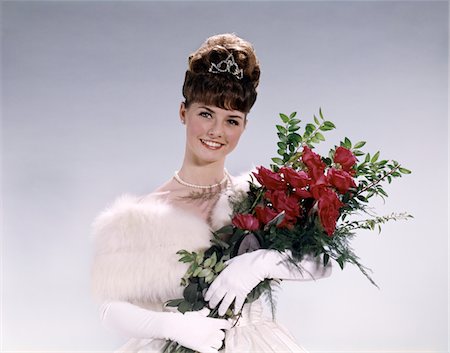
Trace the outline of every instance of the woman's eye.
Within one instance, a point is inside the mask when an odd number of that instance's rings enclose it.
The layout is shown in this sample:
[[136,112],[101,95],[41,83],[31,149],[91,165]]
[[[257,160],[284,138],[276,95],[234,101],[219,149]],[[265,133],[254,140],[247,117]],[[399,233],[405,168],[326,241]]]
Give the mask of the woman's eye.
[[209,118],[211,117],[211,114],[208,112],[201,112],[200,114],[202,117]]
[[238,121],[233,119],[229,119],[228,122],[232,125],[234,125],[239,126],[239,122]]

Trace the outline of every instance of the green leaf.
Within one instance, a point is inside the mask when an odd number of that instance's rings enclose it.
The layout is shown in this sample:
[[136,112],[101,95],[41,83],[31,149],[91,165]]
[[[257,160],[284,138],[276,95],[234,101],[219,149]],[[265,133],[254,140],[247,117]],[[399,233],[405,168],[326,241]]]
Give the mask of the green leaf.
[[353,148],[356,149],[358,149],[364,146],[366,143],[365,141],[360,141],[356,143]]
[[405,168],[401,167],[400,166],[399,170],[401,173],[406,174],[411,174],[411,171]]
[[377,151],[373,156],[371,160],[371,163],[375,163],[378,159],[380,154],[380,151]]
[[291,119],[295,117],[297,113],[298,112],[292,112],[289,117]]
[[192,276],[195,277],[197,277],[202,270],[202,267],[197,267],[194,271]]
[[302,136],[297,133],[293,133],[291,134],[290,135],[291,139],[296,142],[299,143],[301,143],[303,139]]
[[289,123],[291,126],[296,125],[298,125],[301,121],[302,120],[296,119],[292,119]]
[[286,143],[282,142],[278,142],[277,145],[280,149],[286,149],[287,146]]
[[184,314],[185,312],[190,311],[192,310],[193,304],[190,303],[186,301],[184,301],[180,303],[178,307],[178,311],[179,311]]
[[285,149],[278,149],[277,152],[280,156],[283,156],[284,152],[285,154]]
[[352,145],[350,139],[349,140],[346,136],[344,139],[344,147],[348,148],[346,149],[351,149]]
[[272,158],[271,160],[278,165],[284,165],[283,160],[279,158]]
[[207,258],[204,262],[204,264],[203,262],[204,267],[211,267],[211,263],[212,259],[211,258]]
[[191,283],[184,289],[183,294],[184,299],[191,303],[195,302],[196,298],[197,300],[197,295],[199,288],[197,283]]
[[298,126],[292,126],[288,128],[289,133],[290,132],[293,132],[298,130],[301,128]]
[[323,256],[323,263],[325,267],[327,264],[328,264],[330,256],[326,253],[324,253]]
[[323,125],[327,127],[328,128],[332,129],[336,128],[336,127],[333,122],[329,121],[324,121]]
[[204,277],[208,276],[211,272],[212,271],[208,268],[203,268],[205,269],[202,269],[198,275],[198,277]]
[[184,299],[180,299],[182,298],[178,299],[169,300],[163,305],[171,307],[176,307],[184,301]]
[[364,152],[363,152],[359,150],[354,150],[353,153],[356,157],[364,155]]
[[314,120],[317,125],[320,125],[320,122],[318,118],[314,115]]
[[192,256],[190,255],[186,255],[182,257],[178,260],[181,262],[185,263],[192,262],[193,260]]
[[324,120],[324,119],[321,108],[319,108],[319,115],[322,120]]
[[276,125],[276,127],[280,133],[285,134],[287,133],[287,129],[284,127],[280,125]]
[[316,132],[314,136],[318,138],[319,140],[324,141],[325,141],[325,139],[323,135],[323,134],[320,133],[320,132]]
[[210,283],[212,282],[214,278],[214,274],[212,273],[210,274],[209,275],[205,277],[205,281],[206,283]]
[[363,195],[359,195],[358,194],[357,199],[361,200],[359,201],[367,202],[366,196],[365,198]]
[[306,132],[308,132],[310,134],[315,130],[315,126],[313,124],[309,123],[308,123],[305,128]]
[[286,123],[289,121],[289,117],[286,115],[282,113],[279,114],[279,115],[283,122]]
[[336,260],[338,263],[341,269],[345,268],[344,267],[344,261],[342,257],[337,258]]
[[220,261],[215,265],[214,270],[217,274],[218,273],[222,271],[225,267],[225,265],[223,261]]
[[370,153],[366,154],[365,160],[363,161],[368,162],[370,161]]
[[332,163],[332,159],[328,157],[324,158],[323,157],[323,162],[328,166],[330,166]]
[[388,195],[384,190],[380,188],[379,190],[378,188],[378,192],[383,195],[387,197],[388,197]]
[[192,309],[193,311],[197,311],[201,310],[205,306],[204,302],[200,301],[196,301],[193,305]]
[[315,143],[319,143],[320,141],[316,136],[315,134],[310,140],[311,142]]

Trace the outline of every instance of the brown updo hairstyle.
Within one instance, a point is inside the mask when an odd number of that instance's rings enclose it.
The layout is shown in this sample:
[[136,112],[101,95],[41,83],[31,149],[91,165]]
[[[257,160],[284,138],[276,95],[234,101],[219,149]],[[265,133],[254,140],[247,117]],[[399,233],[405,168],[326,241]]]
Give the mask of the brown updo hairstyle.
[[[190,55],[188,59],[188,69],[186,72],[182,92],[185,99],[185,104],[187,108],[193,102],[216,106],[223,109],[232,110],[237,110],[246,113],[248,113],[256,101],[257,94],[256,89],[259,83],[260,73],[260,66],[254,50],[252,44],[233,34],[227,33],[212,36],[205,41],[200,48]],[[208,71],[212,63],[217,64],[228,57],[231,52],[235,61],[239,68],[243,70],[243,77],[240,79],[228,72],[213,73]]]

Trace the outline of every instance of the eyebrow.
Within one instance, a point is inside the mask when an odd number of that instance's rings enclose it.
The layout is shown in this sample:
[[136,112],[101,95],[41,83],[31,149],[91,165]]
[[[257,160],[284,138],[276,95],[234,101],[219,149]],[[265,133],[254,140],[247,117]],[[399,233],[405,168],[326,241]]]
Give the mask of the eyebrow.
[[[212,113],[216,113],[215,111],[211,109],[206,106],[201,106],[198,108],[202,108],[207,110]],[[238,118],[242,120],[243,120],[245,119],[241,116],[237,115],[228,115],[228,117],[234,118]]]

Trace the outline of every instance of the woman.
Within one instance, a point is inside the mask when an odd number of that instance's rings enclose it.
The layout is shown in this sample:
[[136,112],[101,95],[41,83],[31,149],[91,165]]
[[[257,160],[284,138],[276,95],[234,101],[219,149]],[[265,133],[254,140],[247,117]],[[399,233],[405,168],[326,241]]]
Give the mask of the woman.
[[246,127],[248,114],[256,99],[260,73],[259,63],[251,44],[233,34],[223,34],[208,38],[202,46],[189,57],[189,64],[183,87],[184,102],[180,106],[180,118],[186,129],[186,143],[183,164],[171,179],[152,193],[142,197],[123,195],[97,217],[93,225],[95,252],[92,271],[93,292],[101,307],[101,321],[130,339],[119,351],[134,352],[161,352],[167,338],[199,352],[218,352],[225,338],[225,352],[276,352],[281,351],[304,352],[302,348],[296,345],[291,335],[280,325],[264,316],[260,300],[243,306],[246,295],[264,278],[294,279],[299,280],[329,276],[330,267],[323,268],[315,258],[307,258],[300,264],[306,271],[300,272],[281,263],[282,255],[275,251],[259,250],[237,256],[230,261],[205,294],[211,308],[218,306],[221,316],[234,301],[235,313],[243,312],[238,322],[207,317],[208,310],[183,314],[162,305],[165,301],[182,297],[183,288],[180,281],[187,269],[186,264],[179,262],[178,250],[198,251],[210,247],[211,231],[230,222],[231,209],[228,200],[231,195],[245,191],[248,186],[248,174],[240,178],[232,178],[224,168],[225,158],[236,146]]

